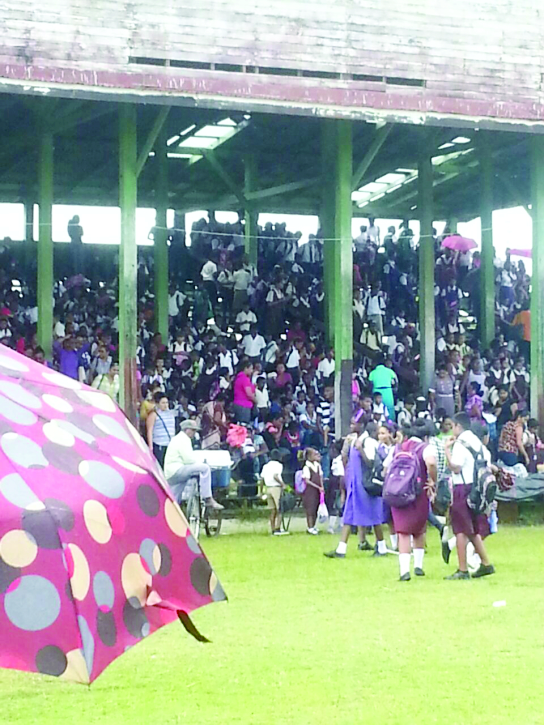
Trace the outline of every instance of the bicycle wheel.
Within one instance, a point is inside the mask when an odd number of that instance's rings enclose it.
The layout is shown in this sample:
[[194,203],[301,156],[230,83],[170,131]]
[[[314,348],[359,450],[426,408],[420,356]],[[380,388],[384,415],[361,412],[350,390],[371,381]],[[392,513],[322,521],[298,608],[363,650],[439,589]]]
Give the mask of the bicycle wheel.
[[198,490],[194,490],[191,494],[187,502],[187,518],[190,530],[195,538],[198,542],[200,533],[201,517],[200,498]]
[[217,510],[211,509],[207,507],[206,510],[204,520],[204,524],[206,535],[209,537],[214,537],[219,535],[221,529],[222,521],[222,510]]

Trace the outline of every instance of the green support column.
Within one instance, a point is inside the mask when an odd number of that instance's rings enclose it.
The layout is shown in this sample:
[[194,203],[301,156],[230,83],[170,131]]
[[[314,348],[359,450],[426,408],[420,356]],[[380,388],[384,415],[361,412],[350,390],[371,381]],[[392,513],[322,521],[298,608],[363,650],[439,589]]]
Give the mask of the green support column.
[[[257,267],[258,257],[258,214],[251,208],[245,208],[245,251],[251,264]],[[244,158],[244,194],[255,191],[258,178],[258,173],[256,160],[254,154],[250,154]]]
[[420,387],[424,394],[432,387],[435,370],[435,319],[434,286],[434,270],[435,264],[433,234],[433,171],[430,152],[425,144],[425,149],[420,157],[418,169],[418,206],[420,221],[419,278],[419,316],[421,347],[420,370]]
[[119,270],[119,322],[120,404],[131,422],[135,423],[137,402],[136,377],[137,365],[136,359],[137,341],[137,255],[136,232],[137,182],[137,124],[136,107],[128,104],[122,104],[119,109],[119,184],[121,215],[121,240]]
[[155,330],[161,334],[164,345],[168,344],[169,328],[168,302],[169,290],[169,258],[167,222],[168,198],[168,179],[167,132],[163,131],[160,135],[155,149],[157,165],[156,200],[156,225],[154,237],[155,287]]
[[39,234],[37,274],[38,330],[38,342],[43,349],[47,359],[51,359],[52,354],[53,300],[53,249],[52,226],[53,188],[54,159],[53,134],[49,131],[43,131],[40,138],[39,161]]
[[486,145],[481,151],[481,168],[482,172],[481,179],[482,186],[481,193],[481,237],[482,241],[481,260],[481,332],[484,349],[488,347],[495,336],[495,288],[493,230],[493,184],[494,180],[493,161],[490,148]]
[[530,139],[531,147],[532,214],[533,220],[533,261],[531,297],[531,414],[538,419],[541,429],[544,424],[544,137],[536,134]]
[[324,240],[323,251],[324,284],[325,302],[325,331],[326,343],[334,347],[335,331],[335,321],[334,317],[335,301],[334,282],[335,278],[334,265],[335,210],[335,120],[327,119],[322,121],[321,148],[322,172],[322,195],[320,211],[320,225]]
[[352,404],[351,393],[353,366],[353,277],[352,222],[352,187],[353,161],[352,122],[338,119],[335,123],[335,159],[334,176],[335,190],[334,213],[335,226],[334,259],[334,343],[336,367],[335,378],[336,437],[344,436],[349,433],[352,414]]

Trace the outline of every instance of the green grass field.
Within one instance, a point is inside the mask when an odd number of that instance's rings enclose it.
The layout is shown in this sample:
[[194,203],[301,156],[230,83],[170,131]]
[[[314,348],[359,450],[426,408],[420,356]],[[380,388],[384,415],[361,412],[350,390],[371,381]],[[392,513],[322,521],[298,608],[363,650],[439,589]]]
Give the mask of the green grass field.
[[[467,725],[544,723],[542,672],[544,668],[544,529],[503,527],[488,543],[498,574],[483,580],[447,582],[442,579],[456,567],[446,567],[440,558],[436,531],[431,531],[425,566],[428,577],[399,584],[396,556],[373,560],[368,553],[357,552],[353,537],[347,560],[326,560],[322,555],[336,540],[329,536],[312,537],[302,534],[273,539],[261,533],[233,534],[203,543],[229,595],[230,603],[210,606],[194,614],[196,624],[214,643],[199,646],[177,623],[161,630],[111,665],[90,688],[17,672],[0,671],[0,723],[79,723],[225,725],[233,722],[242,725],[357,725],[361,723]],[[495,608],[492,603],[505,599],[506,607]]]

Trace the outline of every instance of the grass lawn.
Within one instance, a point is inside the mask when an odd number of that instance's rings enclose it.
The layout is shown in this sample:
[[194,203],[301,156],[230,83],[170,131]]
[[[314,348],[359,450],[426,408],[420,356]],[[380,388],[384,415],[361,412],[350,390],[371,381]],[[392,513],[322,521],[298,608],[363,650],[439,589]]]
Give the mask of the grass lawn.
[[[321,554],[337,541],[325,534],[315,538],[302,534],[273,539],[261,533],[239,533],[203,542],[230,598],[230,603],[212,605],[194,614],[196,624],[214,643],[200,646],[176,624],[164,628],[111,665],[91,688],[13,671],[0,671],[0,723],[75,723],[225,725],[236,723],[242,725],[357,725],[361,723],[465,725],[531,725],[544,722],[542,675],[544,668],[544,530],[539,527],[501,527],[488,546],[498,574],[483,580],[447,582],[442,579],[456,567],[446,567],[439,556],[438,535],[432,529],[425,564],[427,578],[399,584],[397,558],[373,559],[366,553],[357,552],[353,536],[346,560],[326,560]],[[492,607],[499,600],[506,600],[506,607]]]

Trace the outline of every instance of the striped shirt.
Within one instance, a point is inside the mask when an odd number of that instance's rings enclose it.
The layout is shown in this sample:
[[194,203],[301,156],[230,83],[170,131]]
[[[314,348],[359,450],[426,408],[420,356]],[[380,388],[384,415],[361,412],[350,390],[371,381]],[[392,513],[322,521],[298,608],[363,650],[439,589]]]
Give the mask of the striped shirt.
[[157,416],[154,423],[153,432],[153,443],[163,447],[167,446],[176,433],[175,429],[176,413],[174,410],[156,410]]

